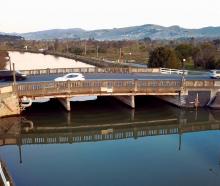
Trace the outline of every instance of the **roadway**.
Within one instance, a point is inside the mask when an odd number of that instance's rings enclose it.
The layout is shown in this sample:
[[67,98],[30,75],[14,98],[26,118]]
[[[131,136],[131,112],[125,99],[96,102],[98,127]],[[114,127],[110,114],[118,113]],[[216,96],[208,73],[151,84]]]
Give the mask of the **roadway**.
[[[170,74],[150,73],[133,73],[129,74],[115,73],[86,73],[84,74],[83,74],[86,80],[181,80],[182,78],[182,76],[180,75],[174,74]],[[63,76],[60,74],[55,74],[53,75],[42,75],[28,76],[26,80],[16,82],[18,83],[22,83],[41,82],[47,82],[54,81],[55,78]],[[184,77],[187,80],[210,80],[211,78],[207,75],[188,75]],[[8,81],[2,81],[4,80],[0,81],[0,87],[11,82]]]

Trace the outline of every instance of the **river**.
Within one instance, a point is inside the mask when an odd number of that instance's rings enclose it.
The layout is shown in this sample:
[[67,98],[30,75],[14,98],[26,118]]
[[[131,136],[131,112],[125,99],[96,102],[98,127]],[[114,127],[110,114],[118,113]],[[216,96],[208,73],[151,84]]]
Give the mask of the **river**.
[[[11,174],[16,184],[21,186],[38,185],[89,185],[100,186],[104,185],[115,186],[126,185],[130,186],[137,185],[153,185],[157,186],[164,185],[186,185],[190,186],[197,185],[219,185],[220,181],[220,134],[219,130],[220,126],[220,111],[202,109],[197,111],[191,110],[182,110],[166,104],[151,97],[147,98],[137,97],[137,108],[134,110],[128,108],[113,98],[104,97],[94,101],[72,103],[73,111],[70,113],[65,112],[58,102],[54,101],[46,103],[39,103],[34,105],[23,113],[24,120],[20,126],[19,118],[1,119],[1,128],[6,129],[1,132],[1,140],[2,145],[0,148],[1,157],[7,164]],[[9,130],[7,128],[3,123],[10,125]],[[155,104],[160,106],[155,108]]]
[[71,102],[72,111],[68,114],[56,100],[44,103],[35,103],[23,112],[21,117],[4,118],[0,120],[0,157],[7,165],[16,185],[21,186],[58,186],[62,185],[91,186],[137,186],[141,185],[160,186],[196,186],[219,186],[220,182],[220,111],[205,109],[180,109],[172,106],[153,97],[136,96],[136,109],[130,109],[112,97],[100,97],[96,100],[81,102]]
[[[16,70],[25,70],[38,69],[57,68],[78,68],[89,67],[93,67],[93,66],[77,61],[74,60],[61,57],[58,57],[50,55],[39,54],[31,53],[26,53],[16,52],[12,51],[14,52],[9,52],[9,55],[11,59],[11,63],[15,63],[15,66]],[[10,65],[8,64],[6,68],[9,69],[10,69]]]

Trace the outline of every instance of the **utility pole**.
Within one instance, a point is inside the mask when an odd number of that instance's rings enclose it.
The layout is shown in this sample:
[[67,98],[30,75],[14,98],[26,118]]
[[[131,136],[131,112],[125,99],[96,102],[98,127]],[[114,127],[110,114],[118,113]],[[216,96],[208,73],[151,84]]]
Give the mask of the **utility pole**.
[[119,54],[119,62],[121,62],[122,54],[122,49],[120,47]]
[[87,43],[85,41],[85,47],[84,54],[87,55]]
[[99,56],[99,46],[97,44],[97,59]]
[[16,85],[16,75],[15,68],[15,64],[13,62],[13,85]]
[[182,62],[182,88],[184,88],[185,76],[185,65],[186,59],[183,59]]
[[9,63],[10,71],[12,71],[11,59],[9,55]]

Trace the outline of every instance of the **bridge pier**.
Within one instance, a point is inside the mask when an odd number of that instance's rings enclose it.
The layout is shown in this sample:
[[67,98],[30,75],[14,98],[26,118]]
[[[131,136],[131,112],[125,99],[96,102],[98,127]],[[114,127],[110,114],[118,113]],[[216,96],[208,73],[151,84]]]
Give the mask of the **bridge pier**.
[[70,98],[58,98],[59,101],[64,107],[68,112],[71,111]]
[[135,108],[135,96],[115,96],[115,98],[119,100],[125,104],[131,107],[131,108]]
[[215,92],[213,91],[212,90],[213,94],[212,92],[210,100],[208,104],[208,105],[210,108],[219,109],[220,107],[220,92],[216,91]]

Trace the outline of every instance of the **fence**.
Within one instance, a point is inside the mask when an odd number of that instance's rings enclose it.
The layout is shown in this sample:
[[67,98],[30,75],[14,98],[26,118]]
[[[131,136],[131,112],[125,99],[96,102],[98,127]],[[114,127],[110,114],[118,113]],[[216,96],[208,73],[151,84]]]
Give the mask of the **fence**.
[[25,74],[28,75],[47,75],[58,74],[77,73],[159,73],[161,69],[157,68],[134,68],[130,67],[124,68],[115,67],[111,68],[104,68],[90,67],[88,68],[63,68],[45,69],[27,70],[20,70],[20,72]]

